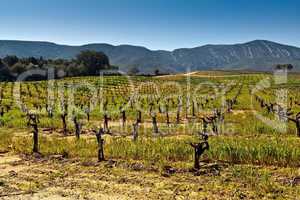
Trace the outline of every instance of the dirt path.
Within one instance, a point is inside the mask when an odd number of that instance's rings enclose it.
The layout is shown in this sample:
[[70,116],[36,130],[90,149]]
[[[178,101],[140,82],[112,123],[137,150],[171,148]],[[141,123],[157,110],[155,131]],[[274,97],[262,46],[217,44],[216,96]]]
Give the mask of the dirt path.
[[200,74],[202,73],[198,71],[194,71],[194,72],[185,73],[177,74],[165,75],[161,76],[157,76],[154,78],[166,78],[173,77],[188,76],[204,78],[210,77],[213,78],[219,78],[234,77],[249,76],[249,74],[223,74],[225,75],[219,74],[214,74],[216,75],[210,74]]

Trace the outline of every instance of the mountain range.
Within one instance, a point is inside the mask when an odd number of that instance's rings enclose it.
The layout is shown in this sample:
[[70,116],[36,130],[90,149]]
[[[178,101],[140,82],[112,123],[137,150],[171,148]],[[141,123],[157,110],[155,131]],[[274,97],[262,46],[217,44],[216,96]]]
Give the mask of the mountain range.
[[110,59],[111,64],[119,66],[121,70],[126,71],[133,67],[137,67],[141,72],[150,73],[157,69],[163,72],[182,72],[188,69],[192,71],[197,70],[251,70],[268,71],[273,69],[275,64],[289,63],[294,65],[296,71],[300,71],[300,48],[292,46],[277,43],[265,40],[256,40],[242,44],[224,45],[206,45],[193,48],[182,48],[171,51],[159,50],[153,51],[141,46],[123,45],[115,46],[108,44],[90,44],[79,46],[73,46],[63,45],[47,42],[23,41],[0,40],[0,58],[5,57],[7,55],[15,55],[19,57],[42,57],[50,59],[58,59],[56,58],[70,59],[74,58],[80,51],[87,50],[91,50],[100,51],[106,54]]

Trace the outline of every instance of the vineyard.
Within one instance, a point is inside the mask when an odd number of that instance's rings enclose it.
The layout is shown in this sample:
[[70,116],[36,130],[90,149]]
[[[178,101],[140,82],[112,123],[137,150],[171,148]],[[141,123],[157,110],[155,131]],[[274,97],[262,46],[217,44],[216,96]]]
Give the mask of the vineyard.
[[206,199],[222,199],[298,199],[300,184],[300,74],[290,74],[286,77],[270,73],[246,73],[209,71],[184,74],[151,77],[135,76],[128,77],[123,76],[85,77],[32,82],[0,82],[0,170],[0,199],[28,198],[35,194],[49,196],[60,193],[59,198],[111,199],[103,194],[108,194],[116,199]]

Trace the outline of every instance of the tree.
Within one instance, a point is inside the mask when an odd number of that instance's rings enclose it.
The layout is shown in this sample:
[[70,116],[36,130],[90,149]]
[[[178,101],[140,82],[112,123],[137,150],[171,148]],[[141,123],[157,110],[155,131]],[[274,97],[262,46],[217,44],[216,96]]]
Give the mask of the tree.
[[82,64],[71,63],[68,67],[64,67],[64,65],[60,65],[62,66],[60,68],[66,71],[68,77],[69,76],[76,76],[85,75],[86,71],[86,67]]
[[297,136],[300,137],[300,111],[296,116],[295,118],[289,117],[288,116],[288,120],[289,120],[295,123],[297,131]]
[[156,69],[154,72],[154,73],[156,76],[160,75],[160,73],[159,69]]
[[137,122],[133,124],[133,134],[132,132],[133,136],[133,140],[134,142],[137,141],[138,137],[138,129],[139,123],[137,120]]
[[278,70],[284,69],[291,70],[295,67],[291,64],[278,64],[278,66],[277,64],[275,68]]
[[28,63],[30,63],[34,65],[38,65],[39,63],[39,61],[34,57],[30,57],[26,60],[28,60]]
[[[59,59],[61,58],[57,59],[53,61],[52,60],[53,64],[58,65],[64,65],[66,61],[63,59]],[[51,61],[51,60],[50,59],[50,61]]]
[[[65,59],[54,59],[56,60],[47,59],[47,60],[42,57],[38,58],[33,57],[23,58],[19,58],[15,56],[7,56],[0,60],[0,80],[13,80],[25,71],[33,69],[46,69],[51,67],[51,66],[55,67],[55,72],[65,72],[63,73],[56,73],[58,78],[76,76],[97,75],[101,69],[110,69],[117,70],[118,67],[110,65],[108,57],[104,54],[100,52],[90,51],[84,51],[79,54],[76,59],[67,60]],[[43,80],[46,78],[43,76],[31,76],[29,80]]]
[[66,137],[67,133],[67,118],[66,120],[67,116],[67,112],[65,110],[60,116],[62,121],[63,127],[63,133]]
[[10,80],[12,78],[9,70],[7,66],[3,63],[1,59],[0,60],[0,80]]
[[103,128],[99,128],[101,129],[97,132],[98,131],[94,130],[93,131],[96,135],[98,146],[98,162],[105,161],[104,152],[104,138],[103,140],[102,135],[104,135],[104,130]]
[[87,50],[88,51],[83,51],[78,55],[76,56],[78,64],[82,64],[86,67],[86,71],[87,75],[96,75],[100,71],[104,69],[106,69],[110,66],[109,61],[109,59],[104,53],[100,52],[93,51]]
[[206,135],[204,135],[202,136],[204,141],[199,143],[190,143],[190,144],[194,149],[194,169],[198,170],[200,168],[200,164],[199,163],[201,155],[207,150],[209,150],[209,144],[207,140],[208,140],[208,136]]
[[3,64],[1,57],[0,59],[0,69],[4,67],[4,62]]
[[16,64],[19,60],[17,56],[7,56],[3,58],[3,62],[9,67],[11,67]]
[[26,66],[25,66],[21,63],[19,62],[17,63],[10,68],[11,73],[16,74],[17,75],[22,73],[26,71]]
[[141,71],[137,68],[139,67],[133,67],[129,69],[128,74],[131,75],[136,75]]
[[35,153],[39,153],[39,149],[38,138],[39,137],[38,126],[39,120],[36,114],[29,114],[27,115],[28,119],[28,123],[27,121],[28,126],[32,127],[33,131],[32,130],[33,136],[33,152]]
[[75,128],[75,134],[77,139],[80,139],[81,130],[82,126],[80,122],[79,121],[78,117],[75,115],[73,118],[73,120]]

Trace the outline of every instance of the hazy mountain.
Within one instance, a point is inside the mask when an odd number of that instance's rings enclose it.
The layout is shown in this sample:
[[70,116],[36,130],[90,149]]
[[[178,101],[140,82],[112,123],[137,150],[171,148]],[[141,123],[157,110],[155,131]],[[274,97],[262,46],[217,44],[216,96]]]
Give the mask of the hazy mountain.
[[46,42],[8,41],[0,41],[0,58],[9,55],[15,55],[19,57],[41,57],[54,59],[59,58],[71,59],[76,56],[80,51],[89,49],[103,52],[109,56],[112,64],[117,65],[123,70],[127,69],[134,66],[138,67],[142,72],[152,72],[156,69],[173,72],[186,70],[188,66],[191,70],[212,69],[239,69],[262,70],[270,70],[275,64],[282,63],[289,63],[294,64],[297,70],[300,71],[300,48],[276,43],[270,41],[260,40],[256,40],[245,44],[223,45],[207,45],[194,48],[187,48],[177,49],[173,51],[152,51],[144,47],[125,45],[115,46],[107,44],[91,44],[80,46],[72,46],[62,45]]

